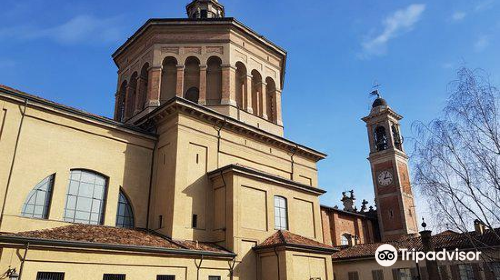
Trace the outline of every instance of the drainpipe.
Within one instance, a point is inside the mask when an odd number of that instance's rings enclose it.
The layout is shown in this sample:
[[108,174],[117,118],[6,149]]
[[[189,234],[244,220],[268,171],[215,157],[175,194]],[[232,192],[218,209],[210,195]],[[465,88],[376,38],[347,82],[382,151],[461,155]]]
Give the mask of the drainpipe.
[[21,133],[26,113],[26,111],[28,103],[28,99],[25,99],[24,106],[24,107],[21,114],[21,120],[19,126],[16,140],[14,150],[13,156],[10,169],[6,186],[5,194],[4,196],[2,208],[0,215],[0,229],[2,224],[4,215],[5,207],[11,182],[15,163],[17,155],[17,152],[19,144]]
[[18,280],[21,280],[22,279],[22,275],[25,261],[26,259],[27,253],[29,249],[30,244],[29,241],[26,245],[26,246],[23,258],[22,257],[20,268]]
[[[149,230],[150,209],[151,200],[151,196],[153,183],[153,177],[155,158],[155,154],[158,143],[159,140],[156,140],[152,152],[152,157],[150,171],[150,175],[149,190],[147,208],[146,226],[146,230]],[[155,128],[155,135],[156,133],[157,132]]]
[[219,157],[220,149],[221,135],[220,133],[224,125],[225,119],[224,120],[216,129],[217,129],[217,168],[219,168]]
[[202,263],[204,259],[204,255],[201,255],[200,263],[198,264],[197,264],[195,259],[195,264],[197,268],[197,280],[199,280],[199,273]]
[[277,269],[278,279],[276,280],[281,280],[280,273],[280,262],[279,255],[277,251],[277,247],[274,247],[274,252],[276,256],[277,260]]
[[291,169],[290,180],[293,180],[294,168],[295,163],[294,161],[294,157],[298,149],[298,145],[297,145],[292,149],[291,162]]
[[234,268],[236,261],[236,257],[233,257],[232,263],[231,261],[228,261],[229,268],[230,274],[230,280],[233,280],[234,274]]

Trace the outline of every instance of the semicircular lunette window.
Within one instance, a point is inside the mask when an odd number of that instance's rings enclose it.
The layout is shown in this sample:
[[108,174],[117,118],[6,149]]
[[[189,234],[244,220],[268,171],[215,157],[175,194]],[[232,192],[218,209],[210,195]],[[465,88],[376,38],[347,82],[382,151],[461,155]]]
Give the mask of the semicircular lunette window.
[[131,205],[129,201],[125,195],[122,190],[120,190],[119,197],[117,213],[116,222],[116,226],[118,227],[129,228],[133,228],[134,226],[134,218],[132,209]]
[[48,217],[49,211],[52,195],[52,191],[54,182],[55,174],[52,174],[44,179],[40,182],[32,189],[24,203],[22,208],[21,215],[25,217],[45,219],[49,218]]
[[71,170],[70,181],[68,189],[64,218],[66,222],[98,225],[99,224],[103,224],[107,190],[107,178],[94,172],[85,170]]

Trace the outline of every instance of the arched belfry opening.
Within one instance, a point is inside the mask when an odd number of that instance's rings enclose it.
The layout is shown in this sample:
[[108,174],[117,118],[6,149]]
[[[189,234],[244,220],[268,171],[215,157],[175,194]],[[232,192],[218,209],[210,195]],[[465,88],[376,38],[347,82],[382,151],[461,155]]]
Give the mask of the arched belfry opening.
[[148,92],[148,75],[149,65],[147,62],[142,68],[139,76],[138,83],[138,87],[139,95],[138,100],[137,109],[142,110],[146,107],[147,98]]
[[236,83],[235,94],[237,107],[240,109],[245,109],[246,111],[247,97],[247,79],[248,75],[247,73],[247,69],[243,63],[237,61],[236,66]]
[[176,95],[177,71],[177,60],[173,57],[167,57],[163,60],[162,67],[161,84],[160,103],[164,103],[172,98]]
[[272,78],[268,77],[266,79],[266,96],[267,100],[266,105],[267,106],[266,111],[267,116],[269,121],[275,123],[277,122],[276,117],[276,86],[275,82]]
[[388,147],[388,140],[385,127],[380,125],[376,127],[374,131],[374,135],[375,147],[377,151],[382,151],[387,149]]
[[125,117],[125,105],[127,86],[127,81],[123,81],[121,84],[117,97],[116,116],[115,120],[122,122],[124,121]]
[[126,118],[129,118],[133,116],[135,111],[136,100],[137,88],[137,79],[138,75],[137,72],[134,72],[131,77],[130,80],[128,87],[128,92],[126,100]]
[[261,113],[259,109],[260,105],[260,98],[262,87],[262,77],[258,71],[254,70],[251,72],[252,78],[252,92],[251,99],[253,114],[260,116],[261,116]]
[[[185,90],[184,94],[184,98],[197,103],[199,98],[200,78],[200,62],[198,58],[194,57],[188,57],[185,62],[184,77],[184,85],[183,89]],[[193,97],[195,92],[197,92],[197,96],[196,101]]]
[[217,105],[221,103],[222,93],[222,60],[218,57],[213,56],[209,58],[207,62],[207,82],[206,89],[207,87],[206,105]]

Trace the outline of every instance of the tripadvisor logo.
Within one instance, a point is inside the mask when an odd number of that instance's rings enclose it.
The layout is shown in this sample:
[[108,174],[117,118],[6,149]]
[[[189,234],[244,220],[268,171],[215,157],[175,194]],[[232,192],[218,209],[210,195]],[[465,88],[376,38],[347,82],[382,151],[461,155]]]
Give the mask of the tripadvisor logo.
[[433,261],[437,260],[442,261],[479,261],[480,259],[481,252],[477,251],[460,251],[457,249],[450,251],[445,249],[436,252],[434,251],[425,252],[417,251],[414,249],[408,250],[410,249],[400,248],[398,251],[394,246],[387,244],[383,244],[378,247],[375,253],[375,258],[378,264],[382,266],[387,267],[394,265],[398,259],[398,254],[400,254],[402,262],[407,260],[414,261],[417,263],[421,261],[428,260]]
[[379,246],[376,251],[375,256],[377,263],[382,266],[387,267],[394,265],[396,262],[398,257],[398,253],[395,247],[391,245],[387,244],[382,244],[384,245]]

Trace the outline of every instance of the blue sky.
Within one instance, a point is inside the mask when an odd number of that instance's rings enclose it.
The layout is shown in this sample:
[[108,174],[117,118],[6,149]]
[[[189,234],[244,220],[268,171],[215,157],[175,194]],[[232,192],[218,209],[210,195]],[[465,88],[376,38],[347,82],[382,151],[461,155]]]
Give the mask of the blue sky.
[[[267,1],[221,0],[226,7],[226,14],[236,18],[288,51],[288,63],[283,97],[285,133],[288,138],[327,153],[329,157],[320,163],[319,186],[329,191],[322,198],[322,204],[338,205],[342,190],[355,189],[358,199],[367,198],[371,203],[373,194],[369,165],[366,159],[368,152],[366,129],[360,118],[368,114],[371,102],[368,94],[376,80],[381,85],[380,89],[390,106],[405,117],[402,123],[403,132],[407,139],[411,139],[411,124],[416,120],[427,121],[438,115],[445,102],[447,84],[453,79],[457,68],[462,65],[484,68],[496,84],[500,85],[500,57],[498,53],[500,42],[500,0],[393,1],[328,0],[283,0]],[[105,116],[112,117],[117,68],[109,55],[150,17],[185,17],[184,7],[187,1],[159,0],[128,1],[16,0],[3,0],[0,12],[0,83],[59,102]],[[420,216],[427,216],[425,201],[419,198]]]

